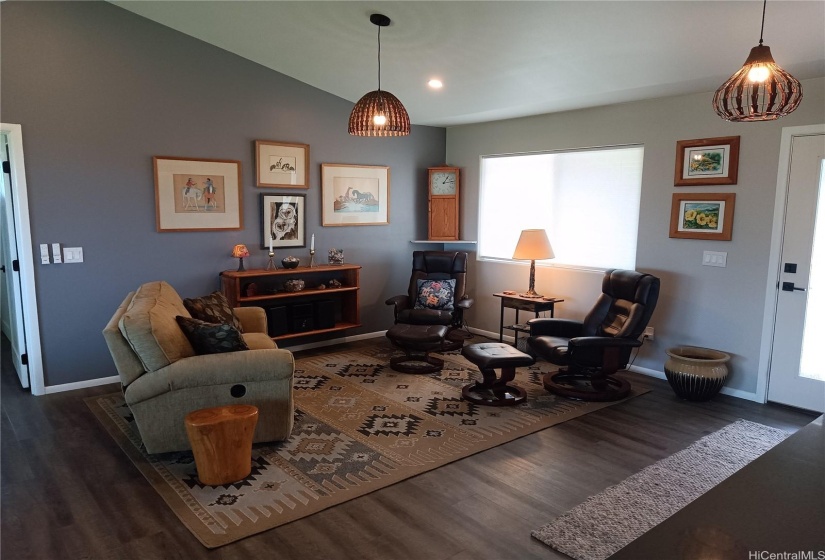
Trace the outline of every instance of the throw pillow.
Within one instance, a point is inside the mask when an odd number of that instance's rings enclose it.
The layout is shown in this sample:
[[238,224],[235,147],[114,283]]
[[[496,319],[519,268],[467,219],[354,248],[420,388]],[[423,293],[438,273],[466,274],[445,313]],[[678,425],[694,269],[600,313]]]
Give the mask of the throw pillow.
[[230,324],[243,333],[242,325],[234,314],[230,305],[224,294],[219,291],[212,292],[212,294],[198,298],[188,298],[183,300],[183,304],[192,317],[208,323],[225,324]]
[[249,349],[238,329],[229,324],[215,324],[188,317],[176,316],[176,320],[197,354],[210,354],[239,351]]
[[431,309],[447,311],[454,311],[454,301],[455,279],[433,280],[425,280],[419,279],[417,282],[417,297],[415,303],[414,308],[419,309]]

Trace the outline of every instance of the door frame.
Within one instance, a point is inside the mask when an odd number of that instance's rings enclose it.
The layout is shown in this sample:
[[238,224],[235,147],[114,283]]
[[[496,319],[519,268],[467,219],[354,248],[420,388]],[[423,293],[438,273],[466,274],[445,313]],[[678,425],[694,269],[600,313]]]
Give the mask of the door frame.
[[45,394],[39,322],[36,297],[33,248],[30,222],[21,125],[0,123],[0,132],[7,134],[9,146],[9,156],[12,185],[12,201],[14,206],[15,228],[18,246],[18,259],[20,266],[20,276],[22,307],[23,314],[30,387],[32,394],[37,395]]
[[790,174],[792,138],[797,137],[825,134],[825,124],[785,127],[782,131],[777,179],[769,262],[766,286],[761,346],[758,369],[756,395],[758,402],[766,403],[767,399],[772,352],[772,347],[776,316],[781,268],[781,254],[785,224],[785,215]]

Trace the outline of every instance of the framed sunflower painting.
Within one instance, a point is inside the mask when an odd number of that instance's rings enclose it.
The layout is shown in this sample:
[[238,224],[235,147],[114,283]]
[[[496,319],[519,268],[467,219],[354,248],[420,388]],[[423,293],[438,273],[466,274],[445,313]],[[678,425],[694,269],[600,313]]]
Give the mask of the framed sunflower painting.
[[735,197],[734,193],[707,193],[687,194],[673,193],[669,238],[701,239],[706,240],[731,240]]

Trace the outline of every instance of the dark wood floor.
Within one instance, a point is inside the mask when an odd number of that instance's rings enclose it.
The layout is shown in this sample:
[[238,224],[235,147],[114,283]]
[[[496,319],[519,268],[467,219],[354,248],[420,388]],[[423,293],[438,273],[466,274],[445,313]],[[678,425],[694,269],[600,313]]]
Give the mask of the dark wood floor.
[[530,537],[530,531],[613,484],[741,417],[794,432],[816,416],[780,406],[758,404],[721,395],[707,404],[678,401],[665,382],[644,378],[654,389],[651,393],[542,431],[429,472],[298,521],[211,551],[205,548],[187,531],[89,411],[82,398],[119,390],[115,384],[35,398],[21,389],[8,359],[8,344],[4,337],[0,387],[2,391],[1,448],[2,489],[1,532],[3,559],[220,559],[277,558],[281,560],[336,559],[425,559],[430,560],[566,558]]

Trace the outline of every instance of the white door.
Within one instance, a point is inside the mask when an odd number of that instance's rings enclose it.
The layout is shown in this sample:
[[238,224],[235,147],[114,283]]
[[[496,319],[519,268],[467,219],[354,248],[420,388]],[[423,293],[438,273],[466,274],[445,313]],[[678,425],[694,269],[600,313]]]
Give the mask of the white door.
[[818,133],[805,135],[790,135],[788,151],[788,174],[784,229],[782,243],[778,292],[767,400],[825,413],[825,355],[822,348],[825,344],[825,165],[825,134]]
[[0,262],[0,286],[2,303],[0,317],[2,324],[2,332],[10,339],[12,362],[23,388],[29,388],[29,372],[23,358],[26,353],[25,332],[23,319],[19,261],[14,216],[14,205],[11,190],[13,186],[10,173],[7,136],[3,134],[0,138],[0,150],[2,154],[3,170],[0,182],[0,232],[2,239],[2,262]]

